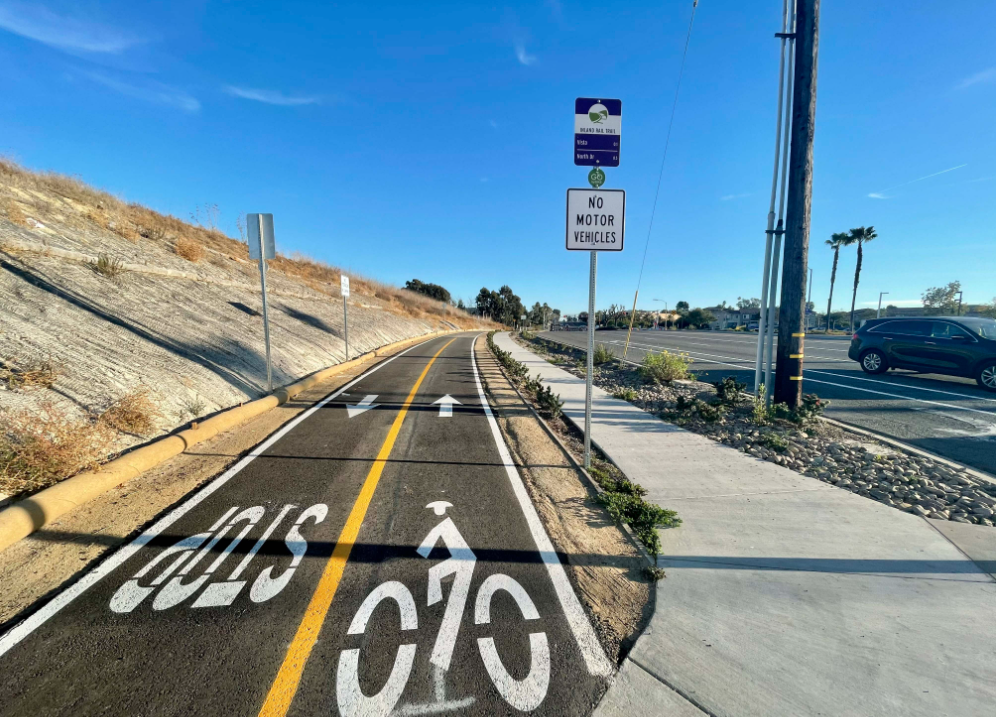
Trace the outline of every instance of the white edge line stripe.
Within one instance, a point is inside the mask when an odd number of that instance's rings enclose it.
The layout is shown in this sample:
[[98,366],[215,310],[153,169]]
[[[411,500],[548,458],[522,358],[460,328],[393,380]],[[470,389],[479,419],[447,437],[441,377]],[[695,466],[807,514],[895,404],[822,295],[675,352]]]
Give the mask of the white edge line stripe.
[[[872,393],[902,400],[918,402],[956,410],[978,413],[992,417],[996,417],[996,413],[989,411],[950,404],[880,391],[805,377],[806,381],[834,386],[862,392]],[[708,357],[724,358],[737,361],[742,360],[734,357],[719,356],[694,350],[673,349],[692,355],[694,359],[696,354]],[[749,369],[750,365],[737,365],[709,359],[701,359],[705,362],[728,366],[744,370]],[[907,388],[911,390],[922,390],[917,387],[911,387],[903,385],[882,382],[882,384],[899,388]],[[976,397],[963,394],[956,394],[952,392],[945,392],[954,395],[958,395],[970,400],[976,400]],[[830,373],[811,369],[804,369],[804,372]],[[847,380],[851,378],[834,374],[828,374]],[[859,377],[854,377],[858,380],[874,381],[874,379],[867,379]],[[750,359],[741,359],[746,363]],[[935,389],[922,389],[926,390],[937,390]]]
[[0,636],[0,656],[2,656],[72,601],[125,562],[155,537],[219,489],[270,447],[312,414],[360,381],[402,355],[428,342],[424,341],[409,348],[376,365],[290,421],[268,439],[254,448],[251,452],[223,474],[198,491],[195,495],[171,511],[130,543],[119,549],[73,585],[61,592],[36,612]]
[[513,490],[550,577],[590,674],[607,678],[612,674],[613,668],[603,651],[592,626],[584,612],[563,567],[531,501],[508,450],[484,393],[477,366],[475,349],[476,341],[483,334],[478,334],[471,343],[471,360],[480,401],[489,423],[498,450]]
[[804,369],[805,371],[833,376],[840,379],[865,381],[875,383],[881,385],[894,386],[900,388],[907,388],[911,390],[925,391],[929,392],[955,396],[972,400],[992,402],[996,403],[996,399],[988,398],[984,396],[977,396],[955,392],[917,386],[912,386],[905,383],[896,383],[867,378],[860,376],[853,376],[845,375],[824,370],[810,369]]

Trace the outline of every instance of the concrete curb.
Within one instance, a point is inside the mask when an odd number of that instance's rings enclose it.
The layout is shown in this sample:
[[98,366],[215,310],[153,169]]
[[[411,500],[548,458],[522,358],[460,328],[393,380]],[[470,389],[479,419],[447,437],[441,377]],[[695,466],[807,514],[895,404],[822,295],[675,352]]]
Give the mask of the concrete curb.
[[996,483],[996,477],[984,472],[939,455],[869,429],[863,428],[821,415],[820,420],[848,431],[860,434],[894,447],[909,453],[925,457],[959,471],[964,472],[986,483]]
[[386,345],[349,361],[318,371],[295,383],[277,390],[265,397],[224,411],[183,431],[163,437],[109,462],[96,471],[80,473],[0,510],[0,551],[44,527],[69,511],[200,443],[247,420],[286,403],[295,396],[330,377],[390,352],[455,331],[439,331]]
[[[560,438],[550,427],[528,399],[527,400],[485,343],[485,349],[494,361],[497,368],[542,428],[548,437],[552,439],[575,469],[583,476],[588,485],[598,496],[606,491],[595,481]],[[657,568],[657,560],[649,554],[645,547],[627,523],[618,523],[614,524],[621,529],[635,548],[651,568]],[[599,449],[602,454],[615,465],[604,452]]]

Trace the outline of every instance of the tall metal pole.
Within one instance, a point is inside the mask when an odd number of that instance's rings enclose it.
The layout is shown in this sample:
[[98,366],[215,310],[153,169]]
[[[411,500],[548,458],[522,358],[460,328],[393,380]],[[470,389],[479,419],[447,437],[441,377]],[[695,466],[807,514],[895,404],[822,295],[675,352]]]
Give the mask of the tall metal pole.
[[273,392],[270,340],[266,279],[266,263],[264,241],[263,214],[257,214],[259,242],[260,268],[262,295],[262,305],[263,315],[266,359],[268,392]]
[[635,317],[636,304],[637,304],[639,289],[637,289],[634,296],[633,308],[631,314],[631,318],[624,350],[624,360],[628,354],[628,348],[633,328]]
[[819,13],[820,0],[797,0],[793,103],[792,108],[791,151],[786,222],[784,267],[782,279],[775,401],[794,409],[800,404],[802,396],[804,337],[803,320],[811,211],[813,168],[813,146],[815,130]]
[[806,331],[808,332],[810,320],[809,319],[811,309],[810,309],[812,290],[812,285],[813,269],[809,267],[809,273],[807,285],[806,319],[805,322]]
[[882,299],[883,295],[890,293],[888,292],[880,292],[878,304],[878,310],[877,308],[876,318],[880,318],[881,313],[881,309]]
[[961,316],[962,305],[963,295],[963,291],[959,291],[958,293],[959,297],[959,301],[958,305],[957,316]]
[[758,331],[754,385],[754,393],[756,397],[760,389],[764,358],[765,336],[767,321],[768,299],[772,249],[775,227],[775,212],[782,130],[782,110],[784,93],[786,34],[789,11],[789,0],[783,0],[783,20],[781,36],[781,51],[779,67],[778,98],[777,104],[775,149],[772,184],[767,220],[764,263]]
[[344,320],[344,330],[345,352],[345,357],[348,362],[349,358],[348,326],[348,302],[347,297],[343,296]]
[[591,415],[593,372],[593,363],[595,320],[595,303],[597,260],[597,251],[590,251],[590,258],[589,298],[588,309],[588,343],[586,375],[585,422],[584,451],[584,460],[585,470],[590,469],[591,463]]

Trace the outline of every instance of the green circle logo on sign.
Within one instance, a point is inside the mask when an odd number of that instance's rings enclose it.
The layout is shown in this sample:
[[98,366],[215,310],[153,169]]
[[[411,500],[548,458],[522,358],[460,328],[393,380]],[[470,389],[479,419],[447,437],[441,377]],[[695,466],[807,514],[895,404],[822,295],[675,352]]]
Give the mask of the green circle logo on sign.
[[604,171],[597,167],[595,167],[589,172],[588,179],[589,182],[592,187],[597,189],[603,185],[605,181],[605,176]]

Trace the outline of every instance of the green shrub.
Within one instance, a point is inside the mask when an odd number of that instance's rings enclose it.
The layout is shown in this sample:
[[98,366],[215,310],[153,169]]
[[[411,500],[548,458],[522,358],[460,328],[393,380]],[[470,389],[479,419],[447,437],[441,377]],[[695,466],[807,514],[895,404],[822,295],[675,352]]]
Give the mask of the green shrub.
[[751,402],[751,422],[759,426],[767,425],[771,418],[769,410],[766,403],[766,387],[762,383],[756,396],[752,397]]
[[783,453],[788,449],[789,445],[788,441],[777,434],[772,433],[764,435],[760,440],[759,443],[764,446],[779,453]]
[[824,412],[826,407],[830,405],[829,401],[820,398],[814,394],[804,394],[802,398],[802,404],[798,407],[794,413],[794,420],[798,423],[804,425],[808,424],[818,419]]
[[549,387],[541,387],[536,393],[536,401],[541,411],[553,418],[558,418],[562,412],[563,403],[558,394],[553,393]]
[[613,393],[613,397],[623,400],[633,402],[637,397],[637,393],[634,389],[626,387],[618,389]]
[[661,545],[657,529],[662,528],[675,527],[682,523],[676,512],[642,500],[639,496],[626,493],[608,491],[599,495],[599,500],[616,522],[628,524],[654,557],[660,553]]
[[662,384],[669,384],[676,380],[684,380],[690,378],[689,368],[692,362],[688,355],[683,353],[677,353],[673,354],[665,350],[659,354],[647,353],[639,370],[641,376],[647,383]]
[[713,382],[712,385],[716,388],[717,396],[721,402],[729,406],[736,406],[740,401],[746,389],[746,384],[738,381],[733,375],[724,377],[720,382]]
[[593,353],[592,358],[593,365],[602,365],[614,359],[615,355],[613,351],[603,344],[597,344]]

